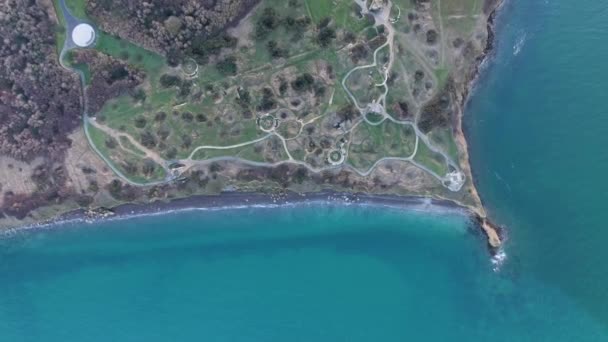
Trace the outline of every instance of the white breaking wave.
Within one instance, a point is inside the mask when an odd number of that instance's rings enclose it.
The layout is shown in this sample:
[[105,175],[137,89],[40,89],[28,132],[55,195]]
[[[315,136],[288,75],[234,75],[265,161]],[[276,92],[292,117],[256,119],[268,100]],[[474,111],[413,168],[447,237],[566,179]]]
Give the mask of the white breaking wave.
[[491,258],[492,268],[494,272],[499,272],[502,266],[505,262],[507,259],[507,255],[502,248],[501,249],[497,251],[495,255]]
[[513,47],[513,55],[516,56],[520,53],[525,44],[527,36],[527,35],[524,31],[517,40]]
[[49,230],[82,223],[89,224],[93,224],[103,222],[121,221],[150,216],[162,216],[188,212],[209,211],[213,212],[217,211],[247,209],[267,209],[311,206],[323,204],[342,206],[379,207],[402,210],[412,213],[423,213],[441,216],[442,215],[463,215],[467,217],[468,213],[464,208],[458,207],[450,207],[434,204],[430,198],[421,198],[420,203],[381,203],[370,201],[355,199],[351,199],[339,194],[331,195],[326,199],[317,198],[306,201],[297,201],[277,203],[271,203],[231,204],[213,207],[181,207],[169,209],[161,209],[157,211],[149,211],[142,207],[143,211],[140,212],[135,210],[129,213],[121,213],[120,215],[101,218],[95,218],[79,217],[63,219],[52,219],[48,221],[1,230],[0,231],[0,239],[5,238],[9,238],[28,231],[37,230]]

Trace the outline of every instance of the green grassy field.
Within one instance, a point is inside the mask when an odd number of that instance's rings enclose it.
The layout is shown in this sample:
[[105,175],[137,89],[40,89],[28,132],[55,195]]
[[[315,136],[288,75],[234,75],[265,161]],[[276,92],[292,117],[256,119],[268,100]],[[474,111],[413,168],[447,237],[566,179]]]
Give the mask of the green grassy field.
[[106,140],[110,139],[110,136],[106,135],[104,132],[97,128],[91,125],[88,126],[89,134],[90,136],[92,141],[105,156],[109,155],[108,153],[104,153],[104,148]]
[[430,150],[421,140],[418,145],[418,149],[416,154],[414,160],[425,166],[434,172],[441,177],[447,174],[448,170],[447,165],[443,156]]
[[66,37],[66,26],[65,19],[63,15],[62,11],[58,10],[59,6],[59,0],[53,0],[53,5],[55,9],[55,12],[57,16],[58,23],[55,29],[56,42],[57,50],[57,54],[59,55],[64,45]]
[[101,31],[98,36],[98,40],[96,44],[95,49],[111,56],[125,61],[130,64],[143,69],[149,77],[153,78],[161,72],[166,65],[165,59],[156,53],[145,49],[118,37],[109,34]]
[[305,0],[306,7],[313,22],[318,23],[327,17],[331,17],[337,25],[337,26],[354,32],[358,32],[371,24],[366,19],[357,17],[357,10],[359,9],[352,0]]
[[459,157],[458,147],[457,147],[453,136],[450,128],[444,128],[442,129],[435,129],[428,134],[429,137],[433,144],[435,144],[441,148],[449,155],[452,160],[457,161]]
[[87,15],[86,14],[86,1],[88,0],[65,0],[65,3],[70,12],[76,17],[82,19],[88,19]]
[[449,70],[446,68],[435,69],[435,73],[437,80],[437,88],[441,89],[445,86],[448,79],[449,74]]
[[[93,126],[89,125],[88,130],[92,141],[100,152],[102,153],[107,160],[111,161],[112,165],[119,170],[132,181],[137,182],[144,183],[152,181],[158,181],[164,179],[166,175],[166,173],[164,169],[158,165],[155,165],[154,172],[148,176],[144,176],[141,172],[141,166],[144,162],[144,156],[136,147],[129,143],[129,148],[139,152],[134,154],[127,151],[123,150],[115,139],[111,137],[101,130]],[[125,168],[125,163],[130,163],[138,167],[138,172],[131,172]],[[116,146],[112,148],[108,147],[108,141],[115,141]]]
[[386,119],[382,124],[375,126],[367,124],[360,124],[357,128],[349,151],[348,160],[351,165],[362,171],[369,169],[372,165],[380,159],[386,157],[398,157],[403,158],[410,157],[414,150],[416,137],[413,129],[409,126],[394,123]]
[[306,6],[312,19],[315,23],[319,23],[322,19],[328,16],[332,11],[333,6],[332,1],[324,0],[305,0]]
[[130,140],[125,137],[120,137],[120,144],[125,148],[137,155],[143,158],[144,156],[145,158],[146,154],[134,145]]
[[450,1],[441,1],[441,16],[445,26],[466,37],[471,34],[476,23],[478,21],[477,16],[482,13],[483,4],[483,0],[450,0]]
[[214,149],[210,149],[200,150],[195,153],[193,159],[198,160],[203,160],[221,157],[233,157],[256,162],[263,162],[265,161],[263,157],[260,153],[255,152],[253,145],[249,145],[243,147],[228,149],[218,150]]

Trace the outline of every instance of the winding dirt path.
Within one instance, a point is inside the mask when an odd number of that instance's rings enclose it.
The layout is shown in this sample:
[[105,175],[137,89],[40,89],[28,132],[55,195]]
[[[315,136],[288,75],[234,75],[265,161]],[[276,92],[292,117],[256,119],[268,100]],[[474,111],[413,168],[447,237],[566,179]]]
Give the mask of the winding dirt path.
[[[183,164],[182,172],[196,165],[203,165],[214,161],[225,160],[236,161],[248,165],[268,167],[272,167],[288,163],[304,166],[312,172],[317,172],[344,167],[349,168],[361,176],[369,176],[380,163],[392,160],[410,162],[434,177],[451,190],[458,191],[463,186],[446,185],[449,175],[439,175],[423,165],[414,160],[421,140],[431,151],[442,155],[448,164],[460,173],[458,165],[444,152],[432,144],[427,136],[419,130],[415,122],[397,120],[387,113],[385,108],[388,91],[387,81],[395,63],[394,41],[398,35],[393,27],[390,14],[393,3],[389,0],[387,6],[378,11],[371,12],[367,9],[365,0],[354,0],[361,8],[361,13],[374,15],[377,26],[384,25],[387,31],[387,41],[373,52],[373,63],[351,69],[342,80],[341,84],[350,99],[362,115],[362,119],[358,121],[343,133],[350,136],[358,125],[364,122],[375,127],[387,120],[397,124],[412,126],[416,135],[413,153],[407,157],[384,157],[377,160],[369,169],[362,171],[347,163],[316,168],[304,162],[293,158],[287,146],[287,141],[298,138],[301,134],[304,126],[317,120],[325,115],[321,115],[306,122],[300,122],[301,126],[300,130],[295,138],[286,139],[282,135],[275,131],[256,139],[228,146],[202,145],[194,148],[186,159],[171,161],[164,159],[159,153],[144,146],[130,135],[102,124],[87,115],[86,95],[84,99],[83,122],[85,134],[90,145],[97,154],[102,158],[115,174],[131,185],[146,186],[170,182],[178,177],[168,166],[174,162]],[[121,138],[127,139],[132,145],[143,153],[145,158],[149,158],[162,167],[167,173],[166,179],[162,181],[145,183],[134,182],[117,169],[113,164],[95,145],[90,135],[89,125],[101,130],[106,134],[116,139],[126,153],[138,154],[121,144]],[[232,156],[212,158],[204,160],[193,160],[194,155],[201,150],[225,150],[247,146],[266,140],[274,135],[279,138],[289,159],[275,163],[255,162]],[[387,46],[389,50],[389,61],[381,71],[384,75],[383,82],[375,86],[384,87],[384,92],[378,98],[365,107],[361,107],[357,99],[352,93],[346,84],[347,79],[358,70],[373,68],[378,68],[378,53]],[[65,5],[65,0],[61,0],[60,4],[67,26],[67,32],[83,21],[73,16]],[[61,53],[60,62],[63,67],[78,73],[81,79],[81,87],[85,90],[85,79],[83,73],[64,64],[63,59],[65,53],[74,47],[67,38]],[[414,46],[410,51],[434,82],[438,82],[431,68],[419,54],[415,44],[408,43]],[[382,120],[375,122],[368,121],[366,115],[369,110],[382,115]],[[349,150],[351,139],[347,141],[345,151],[345,161]],[[440,17],[440,29],[443,34],[443,24]],[[444,61],[444,53],[442,49],[442,65]],[[438,6],[440,11],[440,0]]]

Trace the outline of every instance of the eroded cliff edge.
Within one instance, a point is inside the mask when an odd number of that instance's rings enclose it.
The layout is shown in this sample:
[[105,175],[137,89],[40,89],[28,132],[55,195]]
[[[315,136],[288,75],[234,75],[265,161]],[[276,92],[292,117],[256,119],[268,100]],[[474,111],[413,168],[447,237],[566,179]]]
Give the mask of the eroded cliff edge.
[[477,190],[470,165],[469,148],[463,129],[463,122],[464,109],[469,96],[479,75],[481,67],[487,59],[491,57],[495,44],[495,18],[503,3],[503,0],[486,0],[484,3],[484,12],[488,17],[486,27],[487,36],[486,43],[483,53],[476,58],[474,63],[468,76],[468,81],[462,84],[466,85],[459,92],[459,114],[455,126],[457,130],[455,137],[462,153],[461,160],[462,167],[468,178],[472,180],[470,187],[470,193],[475,202],[475,206],[468,206],[472,212],[479,226],[487,236],[489,245],[494,251],[502,246],[501,228],[491,221],[488,217],[487,213]]

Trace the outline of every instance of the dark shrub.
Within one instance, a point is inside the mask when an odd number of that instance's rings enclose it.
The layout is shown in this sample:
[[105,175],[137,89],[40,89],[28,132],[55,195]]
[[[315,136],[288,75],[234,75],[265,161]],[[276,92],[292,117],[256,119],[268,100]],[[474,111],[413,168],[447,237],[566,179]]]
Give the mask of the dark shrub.
[[107,148],[112,149],[116,148],[118,145],[117,141],[114,138],[110,137],[105,140],[105,144]]
[[163,74],[160,78],[159,82],[161,86],[166,88],[175,86],[179,86],[181,83],[181,78],[175,75]]
[[193,114],[189,112],[183,112],[181,116],[184,121],[188,122],[192,122],[194,118]]
[[427,43],[432,45],[436,43],[438,38],[438,33],[434,30],[431,29],[426,32],[426,39]]
[[272,58],[283,58],[287,57],[288,53],[286,49],[278,47],[278,44],[274,41],[270,40],[267,44],[267,48]]
[[152,148],[156,146],[157,143],[156,138],[150,131],[144,131],[140,137],[141,144],[148,148]]
[[256,38],[261,39],[265,38],[271,31],[278,27],[279,23],[279,19],[276,12],[273,8],[267,7],[263,11],[261,16],[256,24],[255,33]]
[[318,34],[317,39],[317,40],[320,46],[326,48],[324,47],[328,47],[331,44],[332,40],[336,38],[336,34],[334,29],[330,27],[325,27],[321,29],[320,30]]
[[275,107],[276,103],[275,99],[274,101],[274,96],[271,89],[267,88],[263,88],[263,95],[259,107],[258,105],[259,110],[264,111],[270,110],[271,109]]
[[166,113],[161,111],[161,112],[156,113],[155,117],[155,121],[160,122],[166,121],[165,120],[167,116],[167,114]]
[[311,90],[314,83],[314,79],[313,76],[308,73],[306,73],[299,76],[293,81],[291,83],[292,89],[293,89],[298,92],[306,91],[310,91]]
[[206,116],[204,114],[200,113],[196,115],[196,121],[202,123],[202,122],[206,122],[208,120]]
[[224,75],[231,76],[236,75],[237,71],[236,57],[232,56],[228,56],[216,64],[216,69],[217,67],[218,71]]
[[143,128],[145,127],[147,123],[146,119],[142,116],[138,116],[134,121],[134,123],[135,127],[139,128]]

